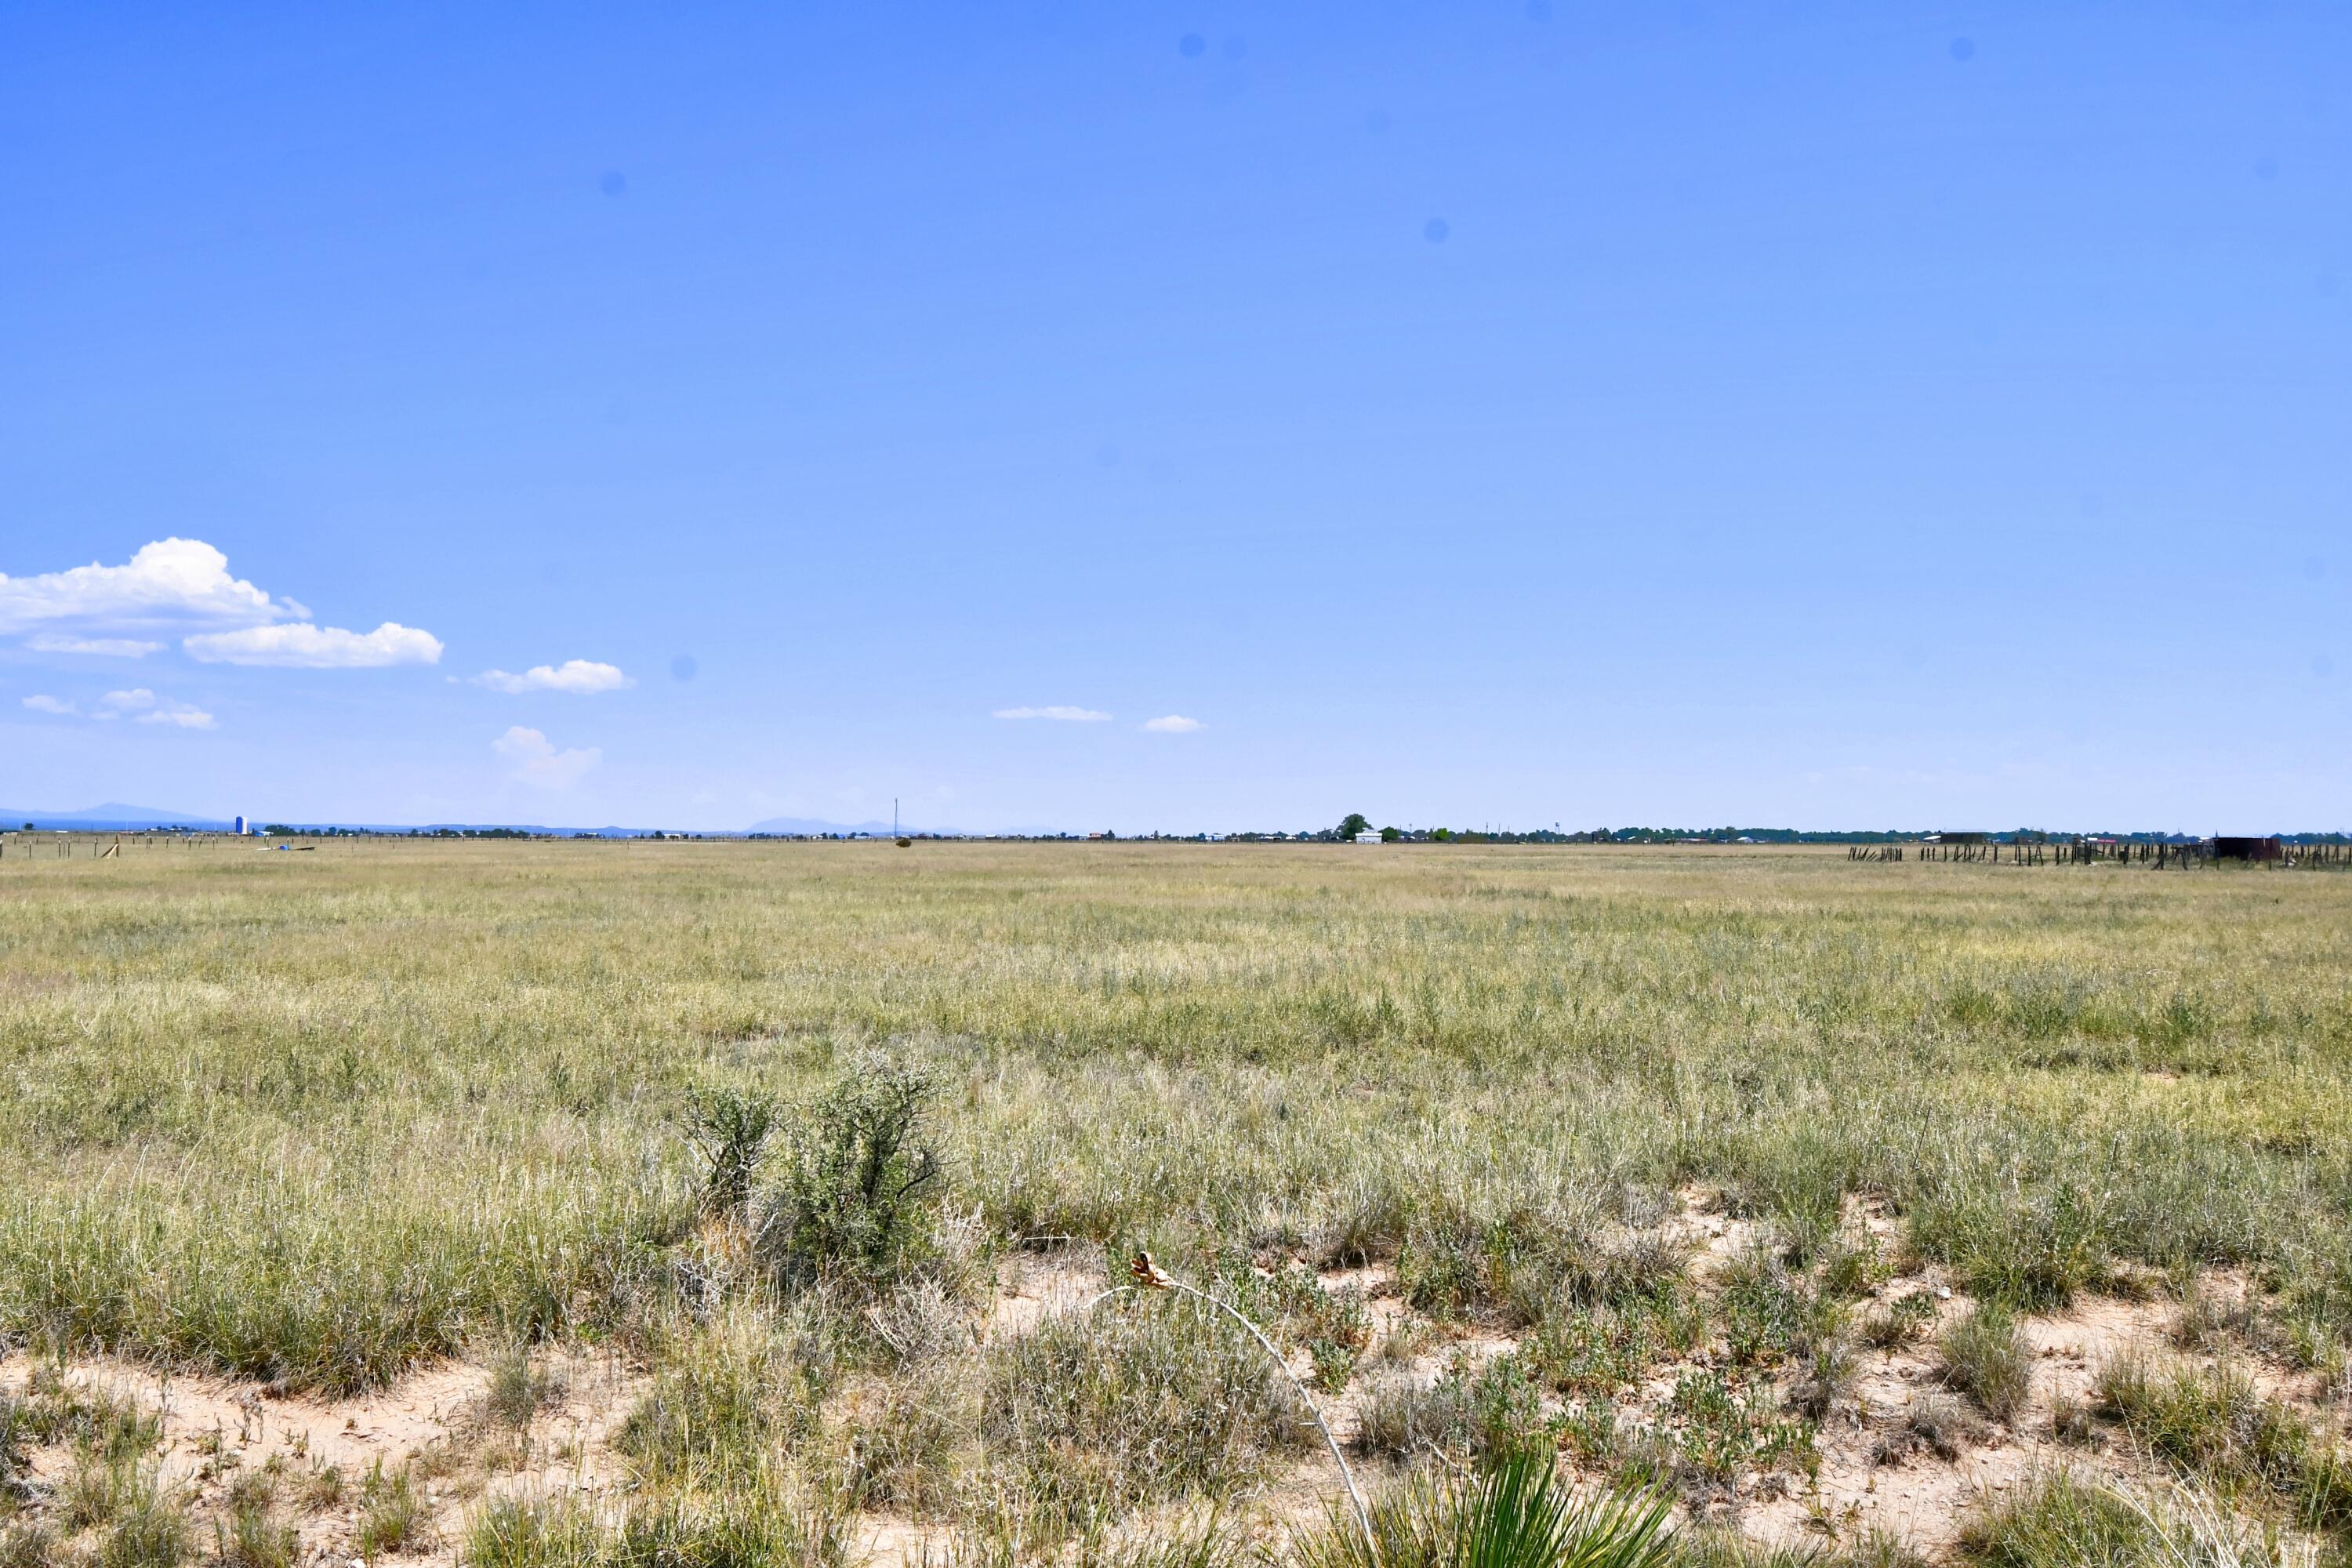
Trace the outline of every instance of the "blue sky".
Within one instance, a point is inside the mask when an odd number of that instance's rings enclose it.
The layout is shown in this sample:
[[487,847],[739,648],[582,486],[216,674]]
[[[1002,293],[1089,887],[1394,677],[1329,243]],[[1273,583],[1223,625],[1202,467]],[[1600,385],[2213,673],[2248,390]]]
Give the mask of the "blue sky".
[[1450,5],[10,7],[0,37],[0,805],[63,809],[107,799],[268,816],[736,827],[774,815],[987,827],[1297,827],[1358,809],[1398,824],[2116,825],[2203,830],[2349,827],[2352,554],[2345,477],[2352,393],[2352,12],[2327,5]]

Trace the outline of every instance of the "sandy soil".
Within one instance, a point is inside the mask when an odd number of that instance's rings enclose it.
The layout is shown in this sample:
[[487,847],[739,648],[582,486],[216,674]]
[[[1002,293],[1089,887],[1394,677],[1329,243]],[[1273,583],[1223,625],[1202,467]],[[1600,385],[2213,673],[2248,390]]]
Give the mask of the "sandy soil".
[[[449,1564],[470,1510],[504,1492],[614,1497],[629,1478],[611,1442],[647,1384],[643,1373],[612,1356],[575,1354],[547,1363],[561,1394],[520,1433],[496,1427],[483,1413],[488,1369],[462,1361],[424,1370],[373,1395],[343,1401],[269,1396],[259,1386],[100,1358],[63,1368],[71,1384],[131,1400],[161,1416],[165,1479],[187,1489],[201,1519],[217,1511],[238,1472],[273,1463],[288,1477],[313,1478],[331,1468],[344,1481],[340,1501],[312,1510],[299,1521],[307,1563],[353,1563],[360,1480],[373,1467],[417,1466],[434,1520],[436,1546],[401,1562]],[[2186,1356],[2172,1340],[2182,1308],[2171,1300],[2085,1297],[2070,1310],[2025,1321],[2037,1353],[2032,1395],[2012,1424],[1991,1423],[1951,1458],[1905,1440],[1906,1415],[1919,1396],[1942,1394],[1940,1366],[1929,1343],[1865,1352],[1851,1388],[1820,1429],[1818,1481],[1799,1476],[1749,1477],[1701,1503],[1707,1514],[1762,1540],[1824,1545],[1883,1529],[1929,1558],[1948,1556],[1969,1507],[2042,1468],[2063,1465],[2121,1477],[2136,1473],[2136,1460],[2108,1442],[2066,1446],[2051,1430],[2053,1400],[2086,1401],[2099,1364],[2125,1351]],[[1082,1310],[1109,1285],[1094,1248],[1009,1256],[976,1330],[983,1342],[1021,1336],[1055,1315]],[[1337,1472],[1319,1445],[1286,1476],[1226,1512],[1263,1540],[1318,1521],[1340,1492]],[[1753,1246],[1757,1227],[1727,1213],[1717,1194],[1692,1188],[1668,1224],[1703,1284]],[[860,1520],[855,1531],[864,1562],[919,1562],[946,1544],[942,1528],[876,1514]],[[1379,1265],[1323,1274],[1325,1288],[1360,1295],[1377,1343],[1412,1321],[1389,1268]],[[2224,1349],[2273,1394],[2294,1402],[2326,1427],[2341,1429],[2336,1389],[2237,1347]],[[1458,1358],[1481,1359],[1517,1348],[1507,1334],[1423,1327],[1405,1372],[1433,1380]],[[1970,1303],[1933,1268],[1921,1267],[1878,1288],[1879,1299],[1927,1294],[1939,1323],[1969,1311]],[[1688,1363],[1663,1367],[1618,1404],[1621,1428],[1654,1421],[1680,1374],[1708,1361],[1704,1351]],[[1318,1400],[1343,1445],[1356,1431],[1363,1377],[1344,1393]],[[1899,1223],[1871,1205],[1854,1205],[1848,1226],[1882,1237],[1893,1256]],[[37,1363],[21,1352],[0,1362],[0,1388],[21,1393]],[[54,1449],[35,1455],[36,1479],[55,1483],[70,1457]],[[1388,1470],[1349,1456],[1369,1490]],[[2207,1288],[2242,1294],[2246,1281],[2224,1275]],[[1309,1368],[1301,1352],[1290,1369],[1303,1378]]]

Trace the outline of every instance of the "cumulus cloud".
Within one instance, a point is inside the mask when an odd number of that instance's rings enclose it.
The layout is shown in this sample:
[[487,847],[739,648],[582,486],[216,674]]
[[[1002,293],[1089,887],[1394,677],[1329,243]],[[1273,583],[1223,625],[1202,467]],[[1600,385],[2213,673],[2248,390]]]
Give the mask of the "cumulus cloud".
[[59,572],[16,577],[0,574],[0,634],[55,627],[62,635],[98,631],[180,631],[194,626],[240,626],[287,619],[306,620],[310,612],[293,600],[274,597],[249,582],[230,576],[225,553],[204,542],[174,537],[143,545],[125,565],[110,566],[95,563]]
[[74,714],[78,710],[74,702],[46,694],[33,694],[21,699],[22,706],[33,711],[59,715]]
[[158,636],[181,636],[184,650],[200,661],[291,668],[340,668],[438,662],[443,645],[428,633],[387,621],[370,634],[314,626],[308,607],[231,574],[225,553],[203,541],[173,537],[145,544],[123,565],[95,564],[15,578],[0,573],[0,635],[28,634],[26,645],[36,652],[140,658],[163,648]]
[[1160,733],[1183,733],[1198,731],[1202,726],[1198,721],[1188,717],[1172,714],[1149,720],[1140,727],[1147,731]]
[[540,730],[514,725],[492,742],[493,749],[511,764],[511,777],[537,787],[554,789],[567,788],[601,763],[601,748],[557,749]]
[[1108,721],[1113,716],[1108,713],[1073,706],[1057,705],[1042,707],[1019,707],[995,710],[992,715],[996,719],[1019,721],[1036,720],[1089,722]]
[[544,691],[587,695],[630,688],[635,684],[615,665],[574,658],[558,666],[538,665],[519,675],[494,668],[474,678],[475,683],[509,694]]
[[107,692],[100,700],[99,717],[110,719],[124,713],[153,709],[157,700],[152,690],[141,688]]
[[427,632],[387,621],[367,634],[303,623],[260,626],[236,631],[205,634],[186,637],[182,645],[188,654],[201,662],[303,668],[346,668],[437,663],[445,645]]
[[122,638],[88,637],[59,634],[43,634],[27,638],[26,646],[34,651],[50,653],[137,658],[160,650],[166,645],[161,642]]

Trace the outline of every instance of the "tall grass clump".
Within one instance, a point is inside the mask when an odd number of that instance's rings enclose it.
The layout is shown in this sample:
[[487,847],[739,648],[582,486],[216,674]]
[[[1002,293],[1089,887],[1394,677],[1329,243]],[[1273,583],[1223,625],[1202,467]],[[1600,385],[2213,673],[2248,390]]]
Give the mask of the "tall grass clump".
[[2287,1405],[2261,1392],[2244,1372],[2226,1363],[2210,1370],[2191,1365],[2166,1365],[2144,1355],[2126,1353],[2107,1361],[2096,1373],[2095,1389],[2105,1412],[2120,1422],[2138,1444],[2223,1495],[2272,1494],[2310,1528],[2352,1529],[2352,1462],[2340,1444]]
[[632,1501],[613,1524],[600,1521],[589,1508],[572,1499],[494,1499],[477,1513],[466,1535],[466,1568],[840,1568],[848,1559],[852,1535],[839,1517],[787,1491],[766,1489],[743,1496],[674,1495]]
[[2144,1493],[2058,1470],[2042,1472],[1975,1512],[1965,1521],[1959,1545],[1969,1558],[1987,1568],[2075,1568],[2091,1563],[2120,1568],[2317,1568],[2324,1560],[2310,1538],[2233,1515],[2209,1493],[2190,1486]]
[[1216,1499],[1266,1475],[1273,1462],[1314,1444],[1314,1428],[1285,1376],[1247,1337],[1208,1308],[1184,1299],[1147,1299],[1055,1319],[990,1352],[979,1405],[977,1434],[992,1479],[1045,1532],[1076,1533],[1113,1521],[1138,1507],[1196,1497]]
[[1979,1303],[1939,1334],[1937,1343],[1946,1383],[1976,1400],[1988,1415],[2003,1423],[2013,1424],[2030,1394],[2034,1354],[2009,1309],[1997,1301]]

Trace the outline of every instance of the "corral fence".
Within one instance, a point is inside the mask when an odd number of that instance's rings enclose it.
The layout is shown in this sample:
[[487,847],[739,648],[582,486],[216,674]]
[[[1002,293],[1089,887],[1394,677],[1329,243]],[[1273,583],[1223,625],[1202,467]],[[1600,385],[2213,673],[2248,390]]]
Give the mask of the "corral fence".
[[2222,837],[2185,843],[2119,841],[2080,837],[2053,840],[1998,842],[1973,838],[1897,845],[1850,845],[1850,862],[1901,862],[1908,854],[1922,861],[2028,866],[2113,864],[2158,869],[2209,868],[2235,863],[2288,869],[2352,869],[2352,843],[2298,844],[2279,839]]

